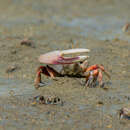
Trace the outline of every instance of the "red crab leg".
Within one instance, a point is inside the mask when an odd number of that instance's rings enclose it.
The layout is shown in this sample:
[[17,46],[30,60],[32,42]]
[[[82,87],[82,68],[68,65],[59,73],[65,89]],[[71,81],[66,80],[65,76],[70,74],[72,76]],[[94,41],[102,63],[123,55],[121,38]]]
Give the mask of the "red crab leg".
[[99,67],[106,75],[109,79],[111,78],[109,73],[105,70],[103,65],[99,65]]
[[34,84],[37,89],[39,87],[39,83],[41,83],[41,76],[42,68],[41,70],[42,66],[40,66],[37,70],[36,77],[34,81]]
[[86,75],[86,86],[91,86],[95,79],[97,79],[97,78],[99,74],[99,70],[97,69],[95,70],[89,71],[89,74]]
[[48,66],[40,66],[37,70],[36,77],[34,83],[35,81],[35,86],[38,87],[38,84],[41,83],[42,83],[41,78],[41,74],[45,74],[47,76],[51,76],[49,77],[54,78],[56,76],[60,76],[60,74],[56,71],[50,67]]
[[93,75],[94,77],[98,77],[99,84],[102,85],[102,78],[103,80],[102,72],[100,70],[96,69],[97,70],[93,70]]
[[110,77],[109,73],[105,70],[103,65],[100,65],[96,64],[91,66],[87,68],[86,68],[85,72],[88,71],[97,70],[95,69],[100,69],[106,74],[109,79],[110,79]]
[[[60,74],[52,68],[51,67],[47,65],[46,68],[47,72],[48,72],[50,77],[53,78],[56,76],[59,76]],[[43,74],[45,73],[43,72],[42,72]]]
[[102,85],[102,80],[103,78],[102,73],[103,72],[99,71],[98,78],[99,84]]

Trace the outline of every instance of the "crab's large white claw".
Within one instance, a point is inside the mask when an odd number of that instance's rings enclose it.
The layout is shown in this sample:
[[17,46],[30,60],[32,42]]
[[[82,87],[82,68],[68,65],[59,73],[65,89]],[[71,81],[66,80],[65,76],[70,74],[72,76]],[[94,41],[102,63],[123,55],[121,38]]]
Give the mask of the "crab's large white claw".
[[88,49],[81,48],[78,48],[74,49],[70,49],[61,51],[61,52],[63,55],[66,54],[72,54],[81,53],[90,52],[90,50]]
[[73,63],[86,60],[88,57],[89,56],[83,56],[69,57],[64,57],[64,55],[79,53],[83,53],[91,51],[88,49],[78,48],[80,49],[72,49],[60,51],[54,51],[41,55],[39,58],[40,63],[49,64],[73,64]]

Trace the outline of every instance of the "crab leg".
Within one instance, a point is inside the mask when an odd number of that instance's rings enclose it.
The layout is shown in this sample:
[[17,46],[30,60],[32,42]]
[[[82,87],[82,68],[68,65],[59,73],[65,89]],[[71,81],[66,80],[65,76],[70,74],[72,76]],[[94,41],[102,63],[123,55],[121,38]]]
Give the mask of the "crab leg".
[[100,65],[96,64],[94,65],[93,65],[89,67],[85,70],[85,72],[88,71],[99,69],[104,72],[109,79],[110,79],[110,77],[109,73],[105,70],[103,65]]
[[56,76],[60,76],[60,74],[52,68],[51,67],[47,65],[46,68],[48,72],[50,77],[53,78]]
[[99,85],[102,86],[103,83],[102,82],[103,77],[101,71],[99,71],[98,76]]
[[35,80],[34,79],[34,84],[35,88],[38,88],[39,87],[39,83],[41,83],[41,75],[43,66],[40,66],[37,70]]
[[41,78],[41,74],[43,74],[52,78],[54,78],[56,76],[60,76],[60,74],[52,68],[47,65],[48,66],[40,66],[37,70],[36,77],[34,81],[35,84],[34,84],[37,89],[39,87],[39,83],[43,84]]
[[92,70],[91,72],[89,72],[86,76],[86,84],[85,85],[86,87],[91,86],[92,83],[94,79]]

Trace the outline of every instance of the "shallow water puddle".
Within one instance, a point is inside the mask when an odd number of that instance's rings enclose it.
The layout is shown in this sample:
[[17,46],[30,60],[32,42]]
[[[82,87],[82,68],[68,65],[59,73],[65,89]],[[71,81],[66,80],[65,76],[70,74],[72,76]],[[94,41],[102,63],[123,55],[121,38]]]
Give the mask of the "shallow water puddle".
[[[130,41],[130,37],[129,35],[125,35],[125,33],[123,33],[122,28],[125,25],[126,21],[125,19],[122,19],[118,17],[107,15],[109,16],[103,15],[105,16],[99,16],[83,18],[75,18],[71,20],[69,20],[66,18],[65,17],[63,18],[58,17],[58,18],[55,16],[52,17],[52,19],[55,23],[60,25],[61,26],[68,27],[72,27],[74,29],[74,28],[79,27],[81,29],[80,34],[78,31],[77,33],[81,35],[87,37],[85,36],[95,37],[100,40],[111,40],[115,38],[117,38],[125,40]],[[73,33],[76,33],[75,30],[72,30],[75,32]]]
[[35,90],[33,86],[34,85],[32,85],[28,83],[25,83],[27,82],[20,80],[22,81],[12,79],[0,78],[0,96],[8,96],[12,94],[15,95],[29,94],[33,94],[31,93],[35,92]]

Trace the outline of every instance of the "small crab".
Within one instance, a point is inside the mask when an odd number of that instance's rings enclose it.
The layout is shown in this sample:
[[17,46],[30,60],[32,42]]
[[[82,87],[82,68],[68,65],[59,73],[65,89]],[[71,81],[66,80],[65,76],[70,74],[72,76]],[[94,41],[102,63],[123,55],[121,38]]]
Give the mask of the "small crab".
[[52,78],[57,77],[62,77],[66,76],[71,77],[86,77],[86,86],[90,86],[91,82],[93,82],[98,79],[99,82],[102,83],[102,74],[100,70],[106,72],[103,66],[104,65],[95,65],[88,67],[88,65],[87,58],[90,56],[81,56],[69,57],[65,57],[65,55],[67,55],[79,53],[85,53],[91,51],[88,49],[79,48],[77,49],[73,49],[58,51],[54,51],[41,55],[39,58],[40,63],[46,64],[47,65],[38,67],[36,74],[35,83],[35,87],[38,88],[39,88],[39,84],[42,83],[41,78],[41,74],[46,74],[44,75],[48,76]]
[[129,107],[125,107],[121,109],[120,108],[119,115],[120,119],[125,118],[130,119],[130,108]]
[[130,23],[128,23],[124,25],[122,29],[123,32],[128,32],[130,28]]

